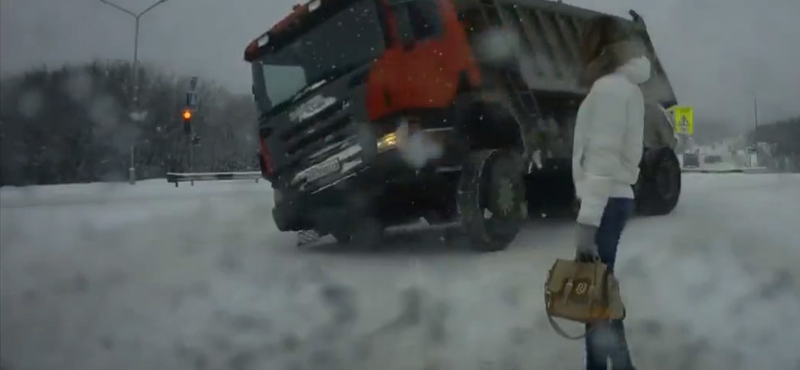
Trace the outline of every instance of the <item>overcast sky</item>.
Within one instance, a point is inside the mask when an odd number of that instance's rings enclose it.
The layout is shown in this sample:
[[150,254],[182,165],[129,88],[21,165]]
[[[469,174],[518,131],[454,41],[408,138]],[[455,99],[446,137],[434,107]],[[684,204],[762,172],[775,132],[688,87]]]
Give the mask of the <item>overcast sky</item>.
[[[564,2],[624,16],[631,7],[642,14],[681,103],[695,106],[697,117],[711,117],[729,122],[734,127],[751,127],[753,120],[753,90],[759,95],[759,118],[764,121],[800,114],[800,25],[796,20],[800,12],[800,0],[568,0]],[[249,70],[242,60],[242,53],[247,42],[290,11],[295,0],[171,0],[142,17],[139,59],[176,73],[195,74],[212,79],[236,92],[249,93]],[[133,18],[96,0],[0,0],[0,70],[4,74],[39,65],[57,66],[64,63],[78,63],[99,58],[132,58],[134,26]],[[115,0],[119,4],[137,12],[145,8],[155,0]]]

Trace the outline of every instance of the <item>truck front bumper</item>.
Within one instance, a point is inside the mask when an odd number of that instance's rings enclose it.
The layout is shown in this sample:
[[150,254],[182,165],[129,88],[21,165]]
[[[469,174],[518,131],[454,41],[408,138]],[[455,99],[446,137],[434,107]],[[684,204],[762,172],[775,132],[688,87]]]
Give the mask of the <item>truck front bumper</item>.
[[314,230],[324,235],[346,226],[353,216],[362,214],[365,210],[369,210],[373,200],[385,193],[387,189],[393,186],[411,187],[443,180],[446,175],[460,170],[456,153],[447,153],[439,158],[430,160],[424,167],[416,168],[411,166],[398,149],[390,148],[378,153],[374,151],[362,151],[355,159],[343,160],[341,164],[341,173],[315,182],[306,182],[300,187],[290,187],[280,190],[281,199],[277,199],[272,214],[278,229],[284,231]]

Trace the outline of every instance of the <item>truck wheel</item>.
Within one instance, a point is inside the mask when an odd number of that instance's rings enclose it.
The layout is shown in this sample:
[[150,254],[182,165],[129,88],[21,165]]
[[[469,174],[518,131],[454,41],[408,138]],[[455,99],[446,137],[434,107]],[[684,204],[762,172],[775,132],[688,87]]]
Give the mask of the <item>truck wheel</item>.
[[637,206],[639,213],[646,216],[661,215],[669,214],[676,206],[681,192],[681,170],[679,160],[673,151],[669,148],[658,149],[653,160],[649,164],[646,160],[639,182],[635,187]]
[[462,171],[457,197],[458,201],[460,222],[474,249],[486,252],[503,250],[512,242],[518,233],[526,214],[525,189],[522,171],[515,154],[497,150],[484,150],[471,154]]

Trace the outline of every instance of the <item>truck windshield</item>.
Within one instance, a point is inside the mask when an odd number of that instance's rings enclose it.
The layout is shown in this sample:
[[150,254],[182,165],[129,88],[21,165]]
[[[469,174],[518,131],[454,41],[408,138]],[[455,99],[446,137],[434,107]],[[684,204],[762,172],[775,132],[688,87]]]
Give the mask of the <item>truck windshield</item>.
[[258,102],[262,109],[276,113],[292,102],[311,92],[320,85],[371,61],[381,53],[384,47],[384,40],[379,18],[375,8],[374,0],[361,0],[335,14],[295,40],[276,50],[266,53],[253,67],[256,100],[268,100]]

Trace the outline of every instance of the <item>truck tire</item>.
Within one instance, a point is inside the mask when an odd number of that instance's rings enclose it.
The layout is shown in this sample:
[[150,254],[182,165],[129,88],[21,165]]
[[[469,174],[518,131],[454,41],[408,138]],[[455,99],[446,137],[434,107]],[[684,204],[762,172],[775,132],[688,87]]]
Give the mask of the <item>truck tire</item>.
[[669,148],[659,148],[653,153],[650,160],[644,160],[641,171],[639,181],[634,188],[636,195],[636,204],[638,213],[645,216],[665,215],[670,213],[676,207],[681,191],[681,170],[679,161],[675,153]]
[[462,170],[457,197],[460,224],[473,249],[484,252],[504,250],[514,239],[518,233],[526,214],[525,185],[518,155],[503,150],[481,150],[470,155]]

